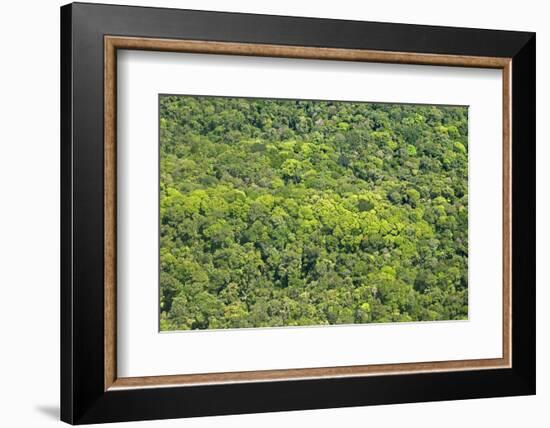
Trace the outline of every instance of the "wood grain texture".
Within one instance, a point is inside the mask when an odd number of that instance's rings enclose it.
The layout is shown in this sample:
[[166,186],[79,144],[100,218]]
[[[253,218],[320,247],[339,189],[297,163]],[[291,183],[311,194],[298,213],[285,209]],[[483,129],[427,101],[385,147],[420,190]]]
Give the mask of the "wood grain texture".
[[104,331],[104,387],[106,391],[116,379],[116,258],[116,230],[117,222],[116,213],[117,209],[116,202],[117,177],[116,155],[116,50],[112,43],[105,43],[104,78],[104,113],[105,117],[104,130]]
[[476,369],[493,369],[505,367],[504,359],[485,359],[414,363],[370,365],[314,368],[235,372],[180,375],[137,377],[119,378],[112,384],[111,389],[121,389],[141,387],[165,387],[179,385],[197,385],[288,380],[297,380],[311,378],[334,378],[400,374],[427,372],[471,370]]
[[512,93],[511,89],[512,75],[512,65],[510,60],[502,70],[503,92],[503,155],[502,159],[503,165],[503,216],[502,220],[503,224],[503,267],[503,357],[506,363],[506,367],[512,367],[512,201],[512,119]]
[[[104,201],[105,226],[104,245],[104,344],[104,360],[105,390],[195,385],[326,378],[354,377],[429,372],[476,370],[511,367],[511,177],[511,62],[510,58],[425,54],[344,49],[202,41],[105,36],[104,41]],[[503,358],[412,363],[256,371],[120,378],[116,374],[116,168],[116,49],[181,52],[192,53],[259,56],[350,61],[453,66],[503,69],[503,284]]]
[[106,36],[106,44],[110,44],[116,49],[123,49],[161,51],[210,54],[293,58],[390,63],[406,64],[437,65],[484,68],[503,68],[510,60],[506,58],[496,57],[486,57],[426,54],[401,52],[390,52],[355,49],[344,49],[277,45],[187,40],[180,40],[128,37]]

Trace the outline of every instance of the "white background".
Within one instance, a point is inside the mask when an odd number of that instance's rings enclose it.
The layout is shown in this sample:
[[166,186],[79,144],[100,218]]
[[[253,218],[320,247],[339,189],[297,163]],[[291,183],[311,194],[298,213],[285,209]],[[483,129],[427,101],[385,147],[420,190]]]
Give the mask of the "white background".
[[[2,37],[2,66],[0,70],[0,190],[3,202],[0,211],[0,316],[2,337],[0,359],[0,425],[10,427],[33,427],[58,426],[59,368],[59,30],[59,1],[52,0],[4,2],[0,12],[0,29]],[[548,287],[550,279],[549,252],[550,182],[548,131],[540,125],[537,132],[538,148],[537,228],[538,300],[538,396],[325,410],[134,423],[123,426],[196,427],[364,426],[444,427],[492,426],[507,427],[548,425],[548,406],[550,402],[550,316],[545,304],[550,298]],[[125,3],[190,8],[441,25],[448,25],[537,31],[538,76],[537,117],[539,125],[545,124],[550,114],[550,94],[548,53],[550,49],[550,29],[547,24],[548,13],[542,1],[491,1],[465,0],[447,5],[437,1],[411,1],[360,2],[353,0],[300,2],[289,0],[259,2],[230,0],[129,1]]]
[[[290,59],[259,58],[155,52],[121,51],[118,56],[118,140],[118,245],[118,335],[118,375],[122,377],[297,368],[496,358],[502,357],[502,162],[487,162],[487,159],[502,159],[502,70]],[[402,323],[208,331],[158,333],[158,164],[158,93],[272,97],[288,98],[460,105],[469,105],[469,279],[468,284],[469,312],[467,321]]]

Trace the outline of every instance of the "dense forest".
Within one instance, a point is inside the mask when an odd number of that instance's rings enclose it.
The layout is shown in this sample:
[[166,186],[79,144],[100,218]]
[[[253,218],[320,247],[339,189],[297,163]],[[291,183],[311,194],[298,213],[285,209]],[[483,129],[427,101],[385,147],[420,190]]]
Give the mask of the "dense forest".
[[210,329],[466,319],[468,311],[468,214],[467,185],[468,118],[467,107],[180,96],[160,96],[160,330]]

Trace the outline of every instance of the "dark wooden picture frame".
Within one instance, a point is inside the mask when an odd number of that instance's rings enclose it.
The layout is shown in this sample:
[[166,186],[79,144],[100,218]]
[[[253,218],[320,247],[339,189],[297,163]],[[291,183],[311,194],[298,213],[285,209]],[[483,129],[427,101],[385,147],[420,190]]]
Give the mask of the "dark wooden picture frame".
[[[531,394],[535,392],[535,35],[531,33],[240,14],[84,4],[62,6],[61,13],[61,197],[61,278],[61,419],[72,424],[333,407]],[[503,351],[501,359],[395,364],[135,378],[116,377],[116,50],[124,49],[434,65],[491,68],[503,70],[503,226]]]

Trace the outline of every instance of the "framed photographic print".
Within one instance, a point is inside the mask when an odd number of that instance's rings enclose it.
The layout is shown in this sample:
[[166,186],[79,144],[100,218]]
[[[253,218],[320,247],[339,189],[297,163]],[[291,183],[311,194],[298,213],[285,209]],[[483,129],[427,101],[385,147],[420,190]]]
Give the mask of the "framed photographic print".
[[61,420],[75,424],[535,394],[535,37],[533,33],[75,3],[61,8],[61,179],[62,207],[61,358]]

